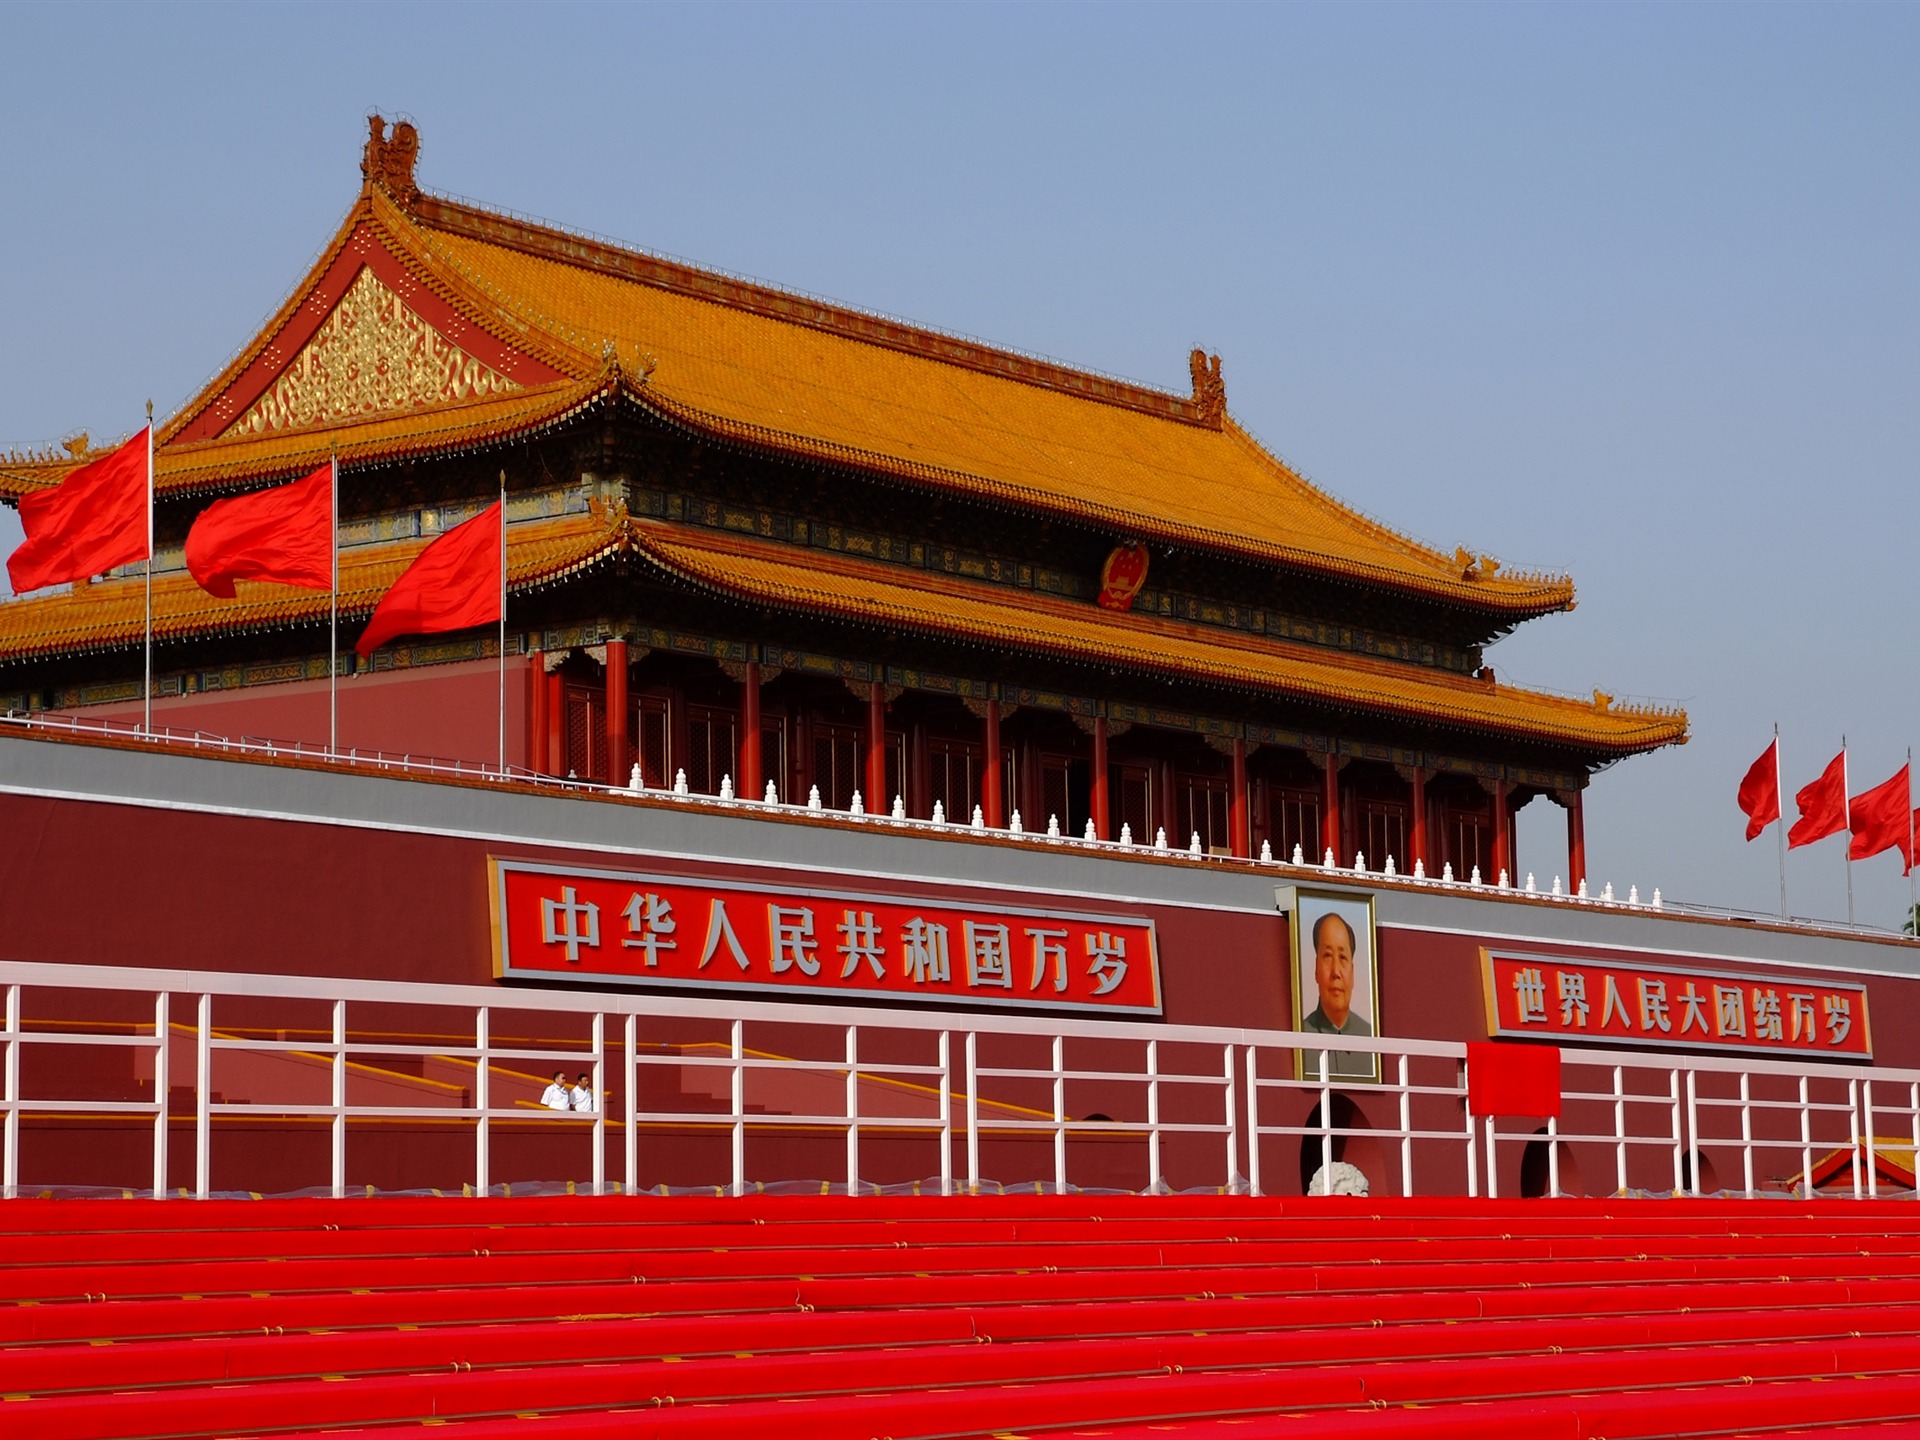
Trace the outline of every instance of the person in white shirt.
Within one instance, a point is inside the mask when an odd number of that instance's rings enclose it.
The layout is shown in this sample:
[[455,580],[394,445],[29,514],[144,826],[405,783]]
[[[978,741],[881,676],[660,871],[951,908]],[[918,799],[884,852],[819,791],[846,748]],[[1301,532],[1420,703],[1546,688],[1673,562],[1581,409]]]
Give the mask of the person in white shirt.
[[546,1108],[559,1111],[569,1111],[572,1107],[572,1099],[563,1071],[556,1071],[550,1084],[541,1097],[541,1105]]
[[596,1108],[594,1091],[588,1074],[582,1073],[578,1077],[572,1093],[572,1109],[577,1112],[592,1113]]

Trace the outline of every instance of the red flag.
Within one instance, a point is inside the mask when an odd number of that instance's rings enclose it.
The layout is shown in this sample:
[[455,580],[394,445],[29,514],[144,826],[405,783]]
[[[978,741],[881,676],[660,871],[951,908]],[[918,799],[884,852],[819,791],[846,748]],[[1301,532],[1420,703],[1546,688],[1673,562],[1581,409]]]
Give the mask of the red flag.
[[1778,737],[1749,769],[1739,787],[1737,798],[1740,809],[1747,815],[1746,839],[1750,841],[1756,838],[1766,826],[1780,818],[1780,804],[1778,760]]
[[1790,828],[1788,840],[1790,848],[1802,846],[1846,830],[1845,753],[1844,748],[1815,781],[1798,791],[1795,798],[1802,817]]
[[1524,1116],[1557,1117],[1561,1114],[1561,1053],[1558,1047],[1494,1042],[1468,1042],[1467,1051],[1468,1105],[1475,1116]]
[[1854,797],[1850,803],[1851,837],[1848,860],[1864,859],[1889,849],[1897,849],[1903,858],[1905,873],[1913,868],[1910,847],[1911,831],[1910,766],[1905,766],[1886,782]]
[[22,496],[18,506],[26,537],[7,561],[12,590],[19,593],[86,578],[148,557],[149,434],[145,428],[111,454],[72,471],[57,486]]
[[390,639],[400,635],[445,632],[498,621],[502,618],[502,557],[503,535],[501,506],[499,502],[440,536],[418,556],[381,600],[355,648],[363,658]]
[[194,521],[185,543],[186,566],[203,589],[220,598],[234,598],[236,579],[275,581],[304,588],[327,590],[332,588],[332,468],[331,463],[302,480],[260,492],[215,502]]

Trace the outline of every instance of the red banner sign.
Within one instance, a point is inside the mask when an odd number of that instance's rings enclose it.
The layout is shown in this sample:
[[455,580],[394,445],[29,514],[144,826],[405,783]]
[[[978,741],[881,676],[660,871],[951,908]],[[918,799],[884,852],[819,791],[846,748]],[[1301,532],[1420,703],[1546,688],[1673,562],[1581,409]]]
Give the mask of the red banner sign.
[[1482,950],[1490,1036],[1537,1036],[1565,1043],[1635,1047],[1644,1046],[1871,1059],[1872,1051],[1865,988],[1857,984],[1797,977],[1761,976]]
[[1151,920],[926,898],[910,898],[596,870],[577,870],[493,860],[495,974],[505,977],[701,990],[774,992],[786,998],[899,999],[937,1005],[1160,1014],[1156,935]]

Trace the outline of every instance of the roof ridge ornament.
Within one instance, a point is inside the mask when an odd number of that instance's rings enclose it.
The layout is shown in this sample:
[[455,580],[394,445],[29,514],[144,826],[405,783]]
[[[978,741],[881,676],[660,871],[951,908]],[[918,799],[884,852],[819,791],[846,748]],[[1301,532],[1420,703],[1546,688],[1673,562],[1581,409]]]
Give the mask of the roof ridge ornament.
[[1199,422],[1216,428],[1223,428],[1226,404],[1226,395],[1219,354],[1208,357],[1204,349],[1197,347],[1190,352],[1190,369],[1193,389],[1192,400]]
[[404,207],[411,207],[420,194],[415,178],[415,165],[418,155],[419,139],[416,127],[406,118],[395,119],[390,130],[384,117],[376,112],[368,116],[370,134],[364,150],[361,168],[366,186],[378,184]]

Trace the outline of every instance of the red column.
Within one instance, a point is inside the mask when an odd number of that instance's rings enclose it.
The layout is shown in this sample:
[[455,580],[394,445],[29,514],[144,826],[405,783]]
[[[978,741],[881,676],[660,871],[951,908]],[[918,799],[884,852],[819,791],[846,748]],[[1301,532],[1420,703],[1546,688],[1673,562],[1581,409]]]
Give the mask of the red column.
[[565,678],[557,671],[547,673],[540,681],[547,687],[549,724],[546,763],[547,773],[557,777],[564,777],[566,773],[566,740],[568,721],[565,705]]
[[989,699],[986,704],[984,745],[985,755],[982,782],[982,808],[985,826],[994,829],[1002,828],[1005,822],[1002,789],[1004,766],[1000,726],[1000,706],[997,699]]
[[1426,772],[1423,766],[1414,766],[1412,778],[1410,846],[1412,853],[1408,861],[1409,874],[1415,863],[1424,867],[1429,865],[1426,784]]
[[877,680],[870,682],[867,728],[867,754],[865,808],[871,814],[887,814],[892,800],[884,794],[886,786],[885,749],[885,697],[882,681]]
[[[1323,782],[1322,813],[1322,850],[1332,850],[1337,864],[1341,859],[1341,825],[1337,754],[1329,751],[1326,760]],[[1324,854],[1319,857],[1308,857],[1310,861],[1324,859]]]
[[1567,809],[1570,888],[1576,895],[1586,876],[1586,862],[1584,838],[1583,792],[1576,790],[1571,793]]
[[1505,872],[1511,881],[1514,864],[1510,843],[1510,818],[1507,783],[1503,780],[1495,782],[1493,800],[1494,855],[1493,862],[1494,875],[1485,878],[1497,884],[1501,873]]
[[1239,858],[1251,858],[1251,839],[1245,739],[1236,737],[1233,742],[1230,806],[1230,828],[1232,853]]
[[764,797],[765,784],[762,745],[760,680],[760,664],[756,661],[747,661],[742,685],[740,755],[741,776],[737,794],[743,799],[760,800]]
[[548,726],[549,722],[548,691],[543,652],[537,648],[529,654],[529,700],[530,706],[528,751],[526,765],[538,774],[548,769]]
[[1106,716],[1096,716],[1092,738],[1091,787],[1091,814],[1097,838],[1104,840],[1112,838],[1108,768],[1108,730]]
[[612,638],[606,644],[607,747],[609,775],[604,778],[610,785],[623,786],[627,783],[630,769],[629,744],[628,643],[625,638]]

